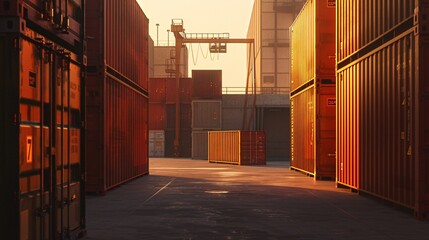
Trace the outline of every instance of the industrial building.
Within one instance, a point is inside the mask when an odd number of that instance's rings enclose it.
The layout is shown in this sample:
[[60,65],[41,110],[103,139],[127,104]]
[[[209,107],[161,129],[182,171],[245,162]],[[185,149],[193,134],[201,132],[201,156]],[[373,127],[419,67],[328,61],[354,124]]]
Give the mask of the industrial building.
[[[289,28],[293,21],[300,11],[305,1],[303,0],[255,0],[247,33],[247,37],[255,40],[255,50],[256,66],[251,70],[256,72],[256,86],[259,92],[288,94],[290,91],[290,39]],[[252,51],[247,54],[253,54]]]

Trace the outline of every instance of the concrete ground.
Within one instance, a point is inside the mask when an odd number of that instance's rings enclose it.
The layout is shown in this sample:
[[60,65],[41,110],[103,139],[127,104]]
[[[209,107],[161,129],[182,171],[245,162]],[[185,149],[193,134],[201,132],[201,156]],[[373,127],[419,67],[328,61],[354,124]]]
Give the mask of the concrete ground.
[[415,220],[411,213],[393,208],[371,198],[360,196],[345,189],[336,188],[334,181],[315,181],[301,173],[289,170],[288,162],[270,162],[265,166],[240,166],[221,164],[212,164],[202,160],[154,158],[150,160],[150,174],[110,191],[104,196],[87,196],[87,239],[273,239],[368,239],[402,239],[406,240],[417,239],[429,239],[429,222],[422,222]]

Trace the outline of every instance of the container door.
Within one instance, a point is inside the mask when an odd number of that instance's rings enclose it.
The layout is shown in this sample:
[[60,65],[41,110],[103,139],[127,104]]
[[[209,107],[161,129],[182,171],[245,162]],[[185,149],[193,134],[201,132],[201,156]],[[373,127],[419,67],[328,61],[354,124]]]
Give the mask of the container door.
[[317,120],[316,133],[317,137],[316,148],[316,160],[315,177],[335,179],[336,164],[335,151],[336,146],[335,135],[335,116],[336,106],[335,85],[331,86],[325,86],[319,87],[319,93],[317,96]]
[[20,112],[21,116],[20,137],[20,239],[52,239],[67,238],[73,230],[80,227],[80,205],[78,199],[80,199],[80,132],[79,128],[80,116],[80,68],[70,63],[70,55],[50,44],[31,42],[21,38],[20,63]]

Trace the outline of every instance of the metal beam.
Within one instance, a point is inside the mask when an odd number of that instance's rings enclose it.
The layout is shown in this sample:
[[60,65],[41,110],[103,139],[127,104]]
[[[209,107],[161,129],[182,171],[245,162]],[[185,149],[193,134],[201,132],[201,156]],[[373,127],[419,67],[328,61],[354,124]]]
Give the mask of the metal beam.
[[253,43],[254,41],[254,39],[194,39],[196,38],[191,39],[183,38],[184,39],[180,39],[182,43]]

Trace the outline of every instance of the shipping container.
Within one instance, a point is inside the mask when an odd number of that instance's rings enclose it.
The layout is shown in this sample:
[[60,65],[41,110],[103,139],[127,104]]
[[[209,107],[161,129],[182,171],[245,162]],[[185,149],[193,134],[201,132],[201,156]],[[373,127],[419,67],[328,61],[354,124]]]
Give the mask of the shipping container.
[[335,81],[335,2],[329,1],[318,1],[308,0],[290,28],[291,32],[291,137],[291,168],[308,174],[317,179],[335,179],[336,162],[335,157],[335,114],[336,110]]
[[[179,90],[180,98],[180,103],[191,103],[192,99],[192,83],[193,83],[191,78],[180,78],[180,83],[179,81],[180,86]],[[176,103],[177,90],[176,79],[174,78],[167,78],[166,81],[166,102],[169,103]]]
[[148,28],[149,20],[143,12],[136,0],[125,0],[121,1],[111,0],[93,0],[87,1],[86,20],[86,31],[90,39],[88,39],[88,71],[95,72],[101,72],[106,71],[117,78],[125,80],[124,83],[134,88],[139,88],[148,89],[149,64],[149,39]]
[[180,129],[180,141],[179,152],[179,156],[175,156],[174,148],[175,130],[166,130],[165,133],[165,157],[178,157],[191,158],[192,156],[191,147],[192,149],[192,133],[191,129],[182,129],[184,128]]
[[149,130],[149,157],[164,157],[165,155],[165,131],[161,130]]
[[222,99],[222,70],[192,70],[192,99]]
[[195,159],[203,159],[207,160],[208,158],[208,131],[192,131],[192,158]]
[[[429,70],[426,66],[429,60],[429,40],[427,8],[421,8],[426,1],[396,1],[388,10],[388,15],[394,17],[394,23],[401,22],[397,25],[388,21],[381,15],[349,15],[344,12],[349,1],[337,1],[339,9],[337,13],[338,31],[352,31],[346,27],[349,23],[358,20],[365,23],[370,22],[374,25],[387,24],[369,37],[374,38],[373,43],[357,49],[353,54],[346,53],[345,58],[337,62],[337,77],[338,81],[337,92],[337,183],[397,204],[413,210],[418,219],[429,219],[429,124],[429,115],[427,109],[429,102]],[[352,43],[359,40],[359,35],[344,32],[343,34],[351,37],[348,41]],[[384,6],[388,6],[391,1],[377,1]],[[407,8],[416,9],[412,15]],[[339,39],[345,37],[338,35]]]
[[266,165],[266,150],[265,133],[262,131],[208,131],[208,161],[212,163],[224,163],[242,165]]
[[87,21],[86,31],[91,37],[88,41],[88,76],[86,84],[87,88],[87,119],[86,123],[87,145],[87,162],[86,191],[103,194],[110,189],[133,179],[148,173],[148,110],[149,106],[148,87],[148,20],[135,0],[118,1],[108,0],[104,1],[94,0],[87,3],[86,17]]
[[[185,104],[187,103],[183,104],[180,104],[180,128],[183,129],[191,129],[192,113],[191,104]],[[170,130],[175,129],[176,125],[176,104],[166,104],[166,130]]]
[[[149,83],[150,103],[166,103],[171,104],[176,102],[176,91],[177,93],[176,78],[150,78]],[[192,78],[180,78],[180,103],[191,103],[192,99],[191,95],[192,87]]]
[[5,239],[76,239],[84,236],[86,231],[84,182],[85,170],[84,146],[85,140],[82,124],[85,119],[84,96],[83,60],[85,56],[82,48],[84,36],[81,27],[84,21],[80,17],[83,11],[83,1],[74,1],[72,5],[45,6],[43,1],[10,1],[2,1],[0,9],[0,71],[1,75],[0,88],[0,188],[2,192],[2,202],[0,211],[4,217],[0,229]]
[[354,55],[354,60],[364,55],[359,50],[371,46],[376,47],[388,41],[382,39],[389,39],[389,35],[394,34],[393,29],[410,29],[413,25],[413,18],[416,8],[415,4],[426,2],[421,0],[401,0],[397,1],[385,0],[372,1],[374,0],[361,0],[359,1],[337,1],[337,7],[338,11],[337,15],[338,19],[343,19],[346,21],[338,21],[337,32],[337,56],[339,63],[350,56]]
[[192,130],[222,130],[222,100],[192,100]]
[[166,79],[162,78],[150,78],[149,81],[149,94],[150,98],[149,99],[150,103],[165,103],[166,101]]
[[[103,194],[108,190],[130,180],[148,173],[148,99],[146,95],[133,89],[126,85],[121,81],[109,75],[106,75],[102,102],[102,106],[95,104],[101,100],[93,97],[88,97],[87,102],[88,115],[87,128],[87,183],[86,181],[87,192],[93,192]],[[98,85],[99,76],[88,75],[88,88],[95,89],[95,86],[89,84],[94,83]]]
[[149,130],[165,130],[166,128],[166,105],[162,103],[150,103],[149,106]]

